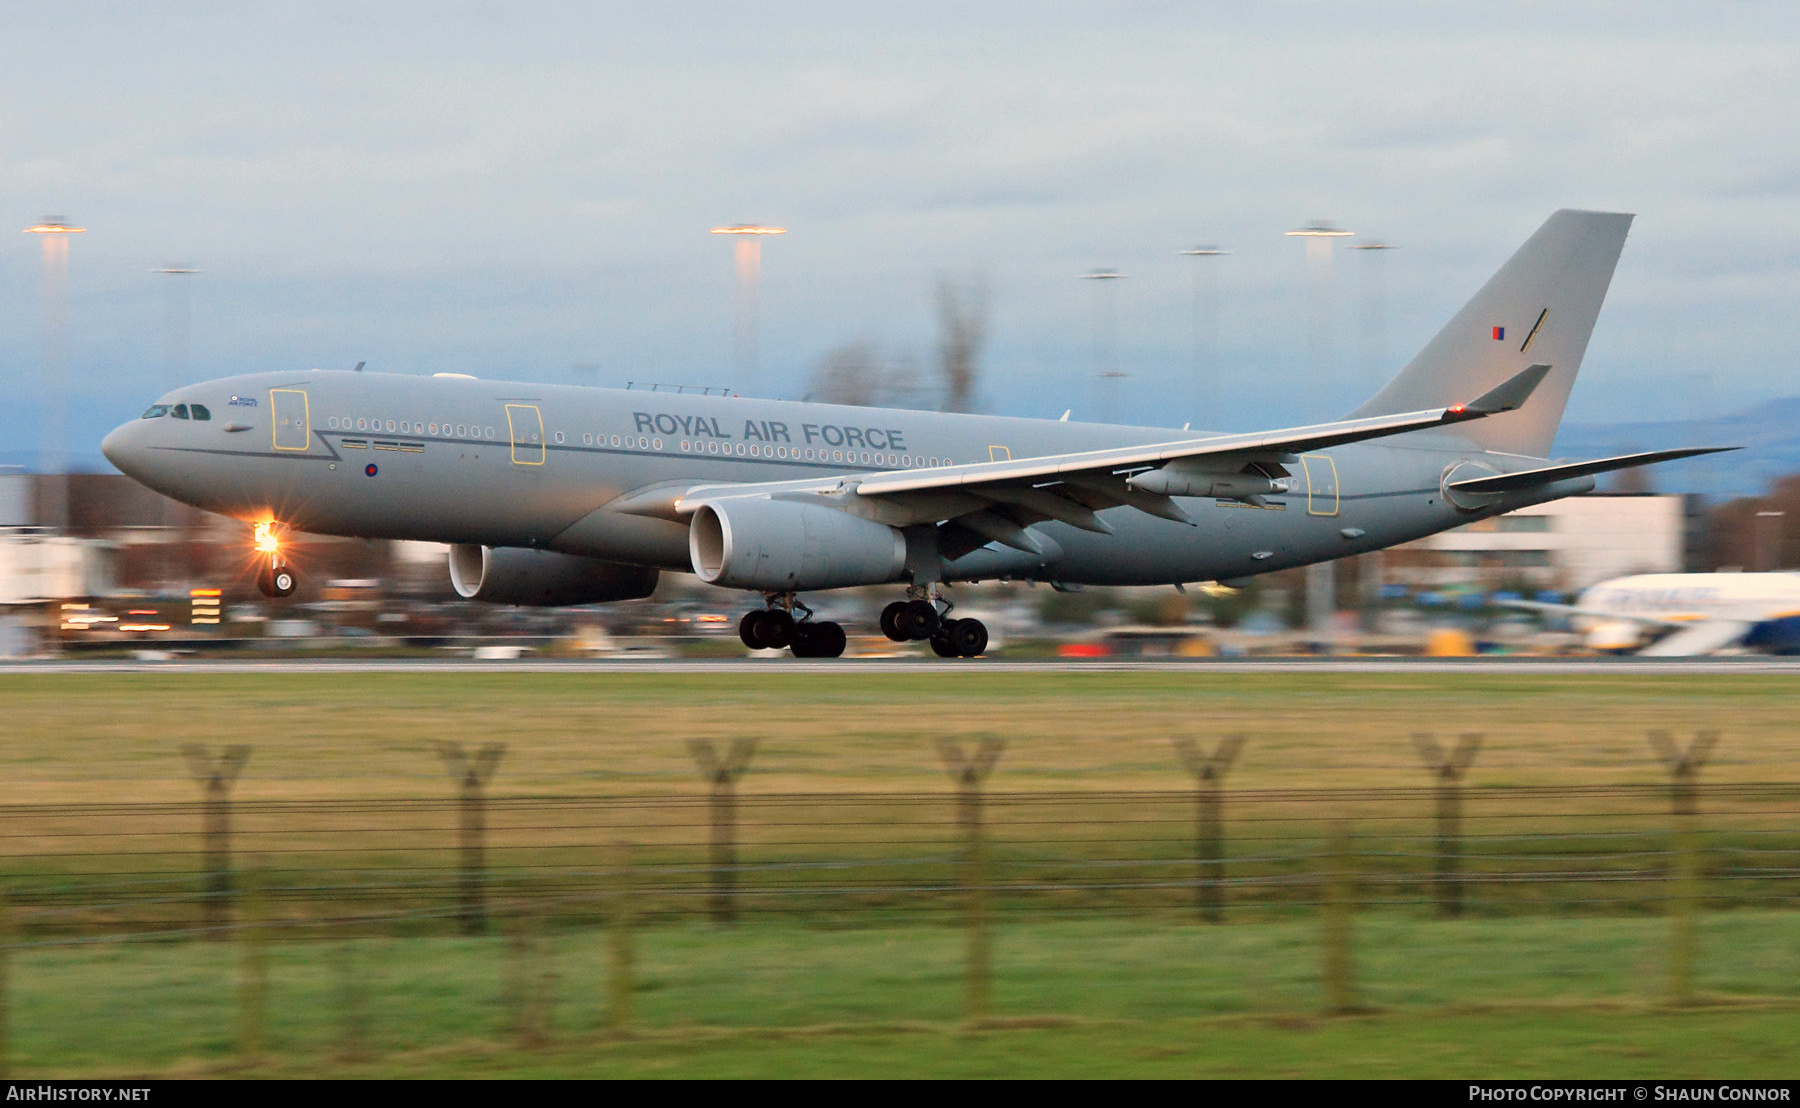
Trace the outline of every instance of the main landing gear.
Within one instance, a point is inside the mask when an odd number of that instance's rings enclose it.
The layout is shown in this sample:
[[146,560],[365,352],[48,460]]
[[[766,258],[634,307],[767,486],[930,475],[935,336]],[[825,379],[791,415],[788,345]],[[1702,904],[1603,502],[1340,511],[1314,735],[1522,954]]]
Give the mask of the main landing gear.
[[[797,658],[834,658],[842,656],[847,642],[843,627],[835,622],[812,620],[813,613],[790,594],[770,593],[766,597],[767,608],[746,613],[739,625],[740,640],[751,650],[790,649]],[[985,624],[975,618],[949,619],[950,604],[919,586],[908,590],[911,599],[887,605],[880,616],[881,629],[889,639],[898,642],[928,640],[934,653],[944,658],[981,656],[990,640]]]
[[[790,649],[796,658],[833,658],[842,656],[848,641],[842,626],[834,622],[811,620],[812,612],[790,596],[770,599],[771,607],[747,613],[739,623],[740,640],[750,649]],[[797,607],[803,615],[797,621],[791,612]]]
[[[909,589],[909,593],[920,592],[910,600],[894,602],[883,609],[880,621],[882,631],[891,640],[899,642],[927,639],[933,651],[940,657],[977,657],[985,651],[989,638],[987,629],[981,621],[971,618],[954,619],[947,617],[951,607],[946,601],[928,599],[921,589]],[[945,605],[940,613],[937,603]]]

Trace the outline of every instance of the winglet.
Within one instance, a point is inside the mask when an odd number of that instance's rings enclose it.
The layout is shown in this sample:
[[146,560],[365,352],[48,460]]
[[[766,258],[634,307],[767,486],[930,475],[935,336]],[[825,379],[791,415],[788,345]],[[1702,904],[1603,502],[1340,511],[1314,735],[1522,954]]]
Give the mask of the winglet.
[[1482,416],[1517,410],[1522,406],[1553,368],[1546,364],[1532,364],[1475,400],[1462,405],[1463,411]]

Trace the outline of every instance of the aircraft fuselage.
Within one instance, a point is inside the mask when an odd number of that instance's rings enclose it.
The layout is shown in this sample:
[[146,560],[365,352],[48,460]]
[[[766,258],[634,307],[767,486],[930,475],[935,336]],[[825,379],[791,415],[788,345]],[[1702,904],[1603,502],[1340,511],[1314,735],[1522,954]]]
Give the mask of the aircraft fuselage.
[[[204,405],[210,419],[145,418],[124,425],[108,436],[103,449],[121,469],[159,492],[210,511],[321,534],[534,548],[683,571],[690,568],[687,524],[679,518],[619,511],[608,505],[651,486],[793,480],[971,463],[1197,437],[1200,432],[751,399],[726,396],[329,371],[241,375],[183,387],[158,403]],[[1333,448],[1292,460],[1293,491],[1256,507],[1237,500],[1178,498],[1196,527],[1122,507],[1099,513],[1115,533],[1102,535],[1050,520],[1033,526],[1054,541],[1048,558],[994,546],[958,558],[946,568],[945,580],[1004,576],[1101,585],[1138,585],[1237,578],[1378,549],[1515,508],[1584,491],[1592,480],[1568,481],[1461,509],[1443,494],[1444,475],[1462,464],[1505,471],[1521,461],[1492,455],[1448,432],[1433,431]]]

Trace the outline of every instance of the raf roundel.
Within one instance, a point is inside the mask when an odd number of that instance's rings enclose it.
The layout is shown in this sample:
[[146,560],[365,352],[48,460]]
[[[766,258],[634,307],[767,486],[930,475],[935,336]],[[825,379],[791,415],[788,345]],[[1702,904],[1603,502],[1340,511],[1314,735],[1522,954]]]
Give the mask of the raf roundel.
[[369,477],[374,477],[379,473],[378,466],[374,463],[368,463],[364,469],[365,475]]

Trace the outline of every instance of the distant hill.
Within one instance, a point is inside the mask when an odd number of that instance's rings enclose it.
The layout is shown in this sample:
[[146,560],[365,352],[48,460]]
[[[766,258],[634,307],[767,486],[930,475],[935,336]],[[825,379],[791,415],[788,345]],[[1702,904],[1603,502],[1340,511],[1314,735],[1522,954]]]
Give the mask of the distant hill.
[[1651,467],[1650,487],[1661,492],[1703,492],[1713,496],[1732,497],[1763,494],[1773,478],[1800,472],[1800,397],[1768,401],[1745,411],[1713,419],[1607,424],[1564,423],[1552,450],[1555,457],[1594,457],[1635,451],[1709,445],[1744,447],[1738,452]]

